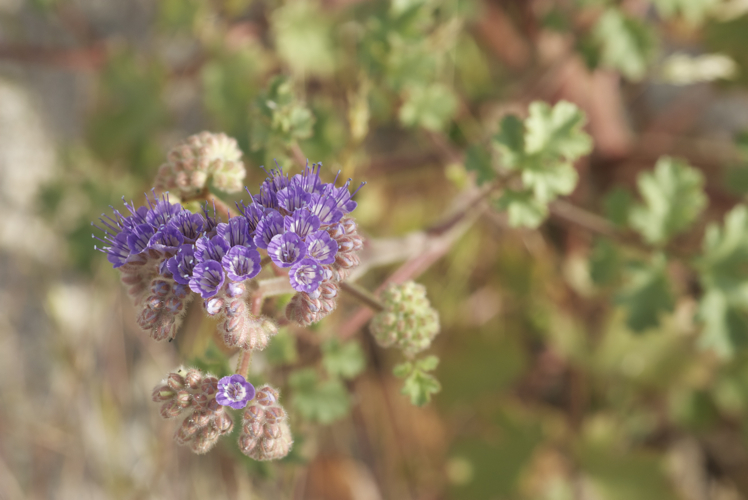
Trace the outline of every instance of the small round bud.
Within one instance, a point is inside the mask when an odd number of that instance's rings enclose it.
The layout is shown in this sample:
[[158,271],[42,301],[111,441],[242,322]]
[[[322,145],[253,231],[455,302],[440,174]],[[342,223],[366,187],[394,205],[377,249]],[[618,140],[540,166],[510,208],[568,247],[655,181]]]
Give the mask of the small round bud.
[[201,384],[201,389],[204,393],[209,395],[211,394],[215,394],[217,390],[218,384],[218,378],[211,376],[204,378]]
[[233,428],[234,423],[229,414],[224,411],[217,416],[214,421],[216,427],[221,434],[227,434],[231,432]]
[[224,300],[219,297],[214,297],[204,301],[204,307],[206,312],[209,316],[213,316],[219,313],[222,309],[224,304]]
[[182,389],[185,384],[185,380],[183,376],[177,373],[172,372],[168,375],[167,379],[167,383],[169,387],[170,387],[176,391]]
[[183,410],[176,400],[171,400],[166,402],[161,406],[160,410],[160,414],[164,419],[174,418],[178,416]]
[[188,418],[183,421],[181,426],[177,430],[174,437],[175,440],[178,444],[183,445],[190,441],[198,431],[200,427],[196,425],[192,419]]
[[181,390],[177,393],[176,400],[180,407],[185,408],[192,403],[192,396],[187,390]]
[[286,416],[285,410],[279,406],[274,406],[267,409],[265,413],[265,421],[269,424],[275,424],[285,420]]
[[243,432],[253,438],[257,438],[261,436],[263,432],[263,423],[258,421],[251,421],[253,422],[248,422],[242,427]]
[[193,389],[198,389],[199,386],[202,379],[202,375],[200,371],[196,369],[193,368],[189,369],[184,377],[186,385]]
[[273,388],[267,385],[265,385],[258,390],[255,397],[255,401],[260,405],[265,407],[270,406],[278,402],[279,395],[277,391]]
[[208,425],[208,426],[201,428],[196,434],[194,439],[191,444],[192,451],[198,454],[204,454],[211,450],[217,442],[220,436],[220,431],[212,425]]
[[257,406],[255,405],[248,406],[243,415],[244,420],[249,421],[263,421],[265,417],[265,411]]
[[150,288],[151,293],[156,296],[162,298],[167,296],[171,290],[171,285],[166,281],[157,279],[152,282]]

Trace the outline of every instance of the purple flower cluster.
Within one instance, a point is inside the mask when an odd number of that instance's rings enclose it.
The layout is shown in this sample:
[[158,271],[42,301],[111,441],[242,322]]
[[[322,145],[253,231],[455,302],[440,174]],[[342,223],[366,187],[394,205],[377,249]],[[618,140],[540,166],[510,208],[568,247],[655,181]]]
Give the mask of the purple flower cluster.
[[339,188],[333,183],[323,183],[319,176],[322,163],[306,167],[302,173],[289,177],[281,168],[270,170],[256,197],[250,194],[251,204],[241,204],[242,216],[232,217],[226,223],[210,216],[206,207],[203,214],[195,214],[169,201],[168,196],[151,200],[146,196],[147,206],[138,207],[125,203],[129,216],[114,210],[114,216],[103,215],[101,219],[103,238],[97,238],[105,245],[98,249],[108,254],[108,260],[117,268],[146,257],[159,260],[159,273],[189,288],[206,299],[215,296],[225,283],[245,281],[257,275],[261,268],[261,257],[258,249],[263,249],[278,267],[289,269],[289,280],[295,290],[313,295],[324,279],[329,279],[330,270],[323,267],[334,263],[339,250],[338,242],[329,235],[345,216],[357,207],[349,190],[350,180]]

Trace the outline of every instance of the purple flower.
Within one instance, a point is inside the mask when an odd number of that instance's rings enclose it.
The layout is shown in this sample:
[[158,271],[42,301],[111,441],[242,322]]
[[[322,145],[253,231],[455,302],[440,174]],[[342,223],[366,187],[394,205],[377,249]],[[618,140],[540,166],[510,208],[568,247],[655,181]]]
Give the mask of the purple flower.
[[337,208],[336,202],[332,197],[315,193],[312,198],[307,208],[311,213],[317,216],[322,224],[332,224],[338,222],[342,217],[344,215],[342,211]]
[[291,180],[290,185],[299,187],[308,193],[323,192],[325,185],[320,179],[319,174],[322,166],[322,162],[315,164],[313,163],[310,168],[307,160],[307,163],[302,174],[295,175]]
[[164,197],[153,205],[151,201],[146,197],[150,209],[146,215],[146,222],[156,229],[160,228],[168,223],[169,221],[183,210],[180,204],[171,204],[168,199],[168,195],[164,195]]
[[267,247],[268,254],[276,265],[283,268],[290,267],[304,257],[306,253],[306,246],[300,237],[296,233],[288,232],[290,233],[281,234],[274,236]]
[[229,406],[234,409],[241,409],[245,407],[249,401],[255,397],[255,389],[253,385],[246,381],[242,375],[234,374],[234,375],[223,377],[218,382],[218,390],[216,396],[216,400],[220,405]]
[[249,224],[246,218],[241,216],[231,218],[228,223],[219,223],[216,229],[218,237],[222,237],[229,247],[240,246],[255,248],[256,246],[250,237],[249,228]]
[[310,235],[307,239],[307,256],[313,258],[322,264],[332,264],[335,260],[335,256],[338,250],[338,243],[324,230],[320,230]]
[[284,228],[286,232],[292,232],[297,234],[300,238],[305,239],[307,235],[318,230],[320,226],[320,219],[306,210],[297,210],[292,215],[284,217]]
[[149,241],[155,232],[153,227],[148,224],[140,224],[131,232],[127,238],[127,244],[132,254],[140,254],[149,247]]
[[325,194],[334,200],[336,207],[345,213],[348,213],[352,211],[357,207],[357,203],[350,199],[367,183],[363,183],[351,194],[348,189],[351,181],[349,178],[343,187],[337,188],[334,186],[334,182],[328,185]]
[[274,236],[284,233],[284,218],[280,213],[274,210],[269,210],[260,221],[255,232],[254,241],[257,247],[267,249],[270,242]]
[[244,207],[244,215],[248,223],[248,227],[250,234],[254,233],[260,221],[264,215],[266,211],[265,207],[253,201],[249,206]]
[[279,166],[278,169],[271,169],[270,172],[265,171],[269,177],[265,179],[262,185],[262,188],[274,194],[275,194],[289,185],[289,181],[288,174],[284,173],[282,167]]
[[194,268],[197,262],[194,257],[194,250],[193,245],[186,244],[179,247],[178,253],[167,261],[167,268],[172,274],[176,282],[184,285],[188,285],[192,276]]
[[325,271],[321,264],[311,258],[304,258],[297,263],[290,269],[289,276],[292,287],[299,292],[312,293],[317,290],[320,284],[325,278]]
[[204,236],[196,241],[194,255],[198,263],[210,260],[221,262],[223,257],[228,251],[230,247],[223,238],[216,236],[215,235],[211,240]]
[[175,227],[165,226],[155,233],[150,239],[147,246],[161,252],[165,252],[176,253],[178,247],[184,243],[184,236]]
[[209,260],[198,264],[194,267],[192,276],[189,282],[189,286],[192,291],[200,294],[202,298],[209,298],[214,296],[223,285],[225,280],[224,272],[220,263],[213,260]]
[[306,207],[311,200],[312,195],[304,190],[302,187],[291,185],[277,192],[276,196],[278,201],[278,205],[286,210],[290,213],[303,208]]
[[205,219],[199,214],[194,214],[188,211],[184,210],[170,220],[167,226],[168,227],[174,228],[182,234],[185,242],[193,243],[202,235],[205,224]]
[[222,264],[228,276],[232,281],[239,282],[254,277],[260,272],[261,266],[260,262],[261,260],[259,253],[255,249],[242,246],[233,246],[223,257]]

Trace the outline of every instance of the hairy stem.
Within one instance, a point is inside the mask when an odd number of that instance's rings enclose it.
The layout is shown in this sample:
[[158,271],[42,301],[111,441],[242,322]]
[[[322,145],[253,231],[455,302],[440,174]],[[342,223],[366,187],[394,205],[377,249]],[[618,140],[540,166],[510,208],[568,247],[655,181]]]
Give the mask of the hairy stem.
[[368,307],[375,311],[383,311],[385,308],[375,295],[357,284],[348,282],[340,282],[340,288]]

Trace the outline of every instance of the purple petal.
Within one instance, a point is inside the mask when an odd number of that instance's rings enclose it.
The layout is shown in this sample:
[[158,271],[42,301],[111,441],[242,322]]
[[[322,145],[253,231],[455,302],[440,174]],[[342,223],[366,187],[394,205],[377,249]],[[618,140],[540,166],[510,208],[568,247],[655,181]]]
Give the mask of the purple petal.
[[302,187],[289,186],[277,192],[276,196],[278,201],[279,206],[285,209],[290,213],[303,208],[306,207],[311,200],[312,195],[301,188]]
[[242,246],[254,248],[256,246],[250,237],[249,224],[246,218],[241,216],[231,218],[228,223],[222,223],[217,225],[217,235],[225,240],[229,246],[229,247]]
[[188,285],[192,291],[200,294],[202,298],[209,298],[214,296],[223,285],[225,280],[224,272],[220,263],[212,260],[209,260],[198,264],[194,267],[192,276]]
[[261,258],[257,250],[241,246],[234,246],[223,256],[222,263],[227,275],[232,281],[239,282],[252,278],[260,272],[261,268]]
[[291,285],[296,291],[308,293],[313,293],[319,287],[325,276],[324,267],[312,258],[305,258],[294,265],[289,272],[289,277]]
[[165,226],[152,236],[149,241],[148,246],[160,252],[176,252],[179,246],[181,246],[184,242],[184,237],[176,228]]
[[338,244],[335,240],[331,238],[327,231],[321,230],[314,233],[307,238],[307,256],[313,258],[322,264],[332,264],[335,260],[335,256],[338,250]]
[[317,216],[322,224],[332,224],[338,222],[344,214],[337,207],[336,201],[331,197],[315,193],[312,195],[312,199],[307,208],[311,213]]
[[320,219],[306,210],[298,210],[291,215],[284,218],[284,228],[286,232],[292,232],[297,234],[300,238],[305,239],[307,235],[318,230],[320,226]]
[[215,235],[210,241],[207,237],[202,237],[196,241],[194,255],[198,263],[210,260],[221,262],[223,257],[230,248],[224,239]]
[[142,224],[137,226],[127,239],[128,246],[132,254],[139,254],[148,248],[148,244],[155,231],[153,227],[147,224]]
[[267,249],[268,254],[276,265],[283,268],[290,267],[304,257],[306,253],[306,247],[302,239],[295,233],[290,232],[280,235],[276,235],[270,242]]
[[254,241],[257,247],[267,249],[270,242],[275,235],[283,234],[284,230],[284,219],[281,214],[274,210],[269,210],[261,220],[259,223],[255,232]]
[[248,227],[250,234],[254,233],[260,221],[265,214],[266,210],[263,206],[256,203],[252,203],[244,209],[244,215],[248,222]]
[[172,274],[176,282],[184,285],[188,285],[192,276],[194,268],[197,262],[194,256],[194,250],[193,245],[185,244],[180,247],[176,255],[167,261],[167,268]]
[[170,203],[166,195],[156,203],[154,207],[153,205],[146,215],[146,222],[157,229],[167,224],[169,221],[183,210],[181,206],[182,205]]
[[205,219],[199,214],[194,214],[188,211],[184,210],[171,219],[168,224],[168,227],[173,227],[183,235],[185,242],[193,243],[202,235],[205,224]]

